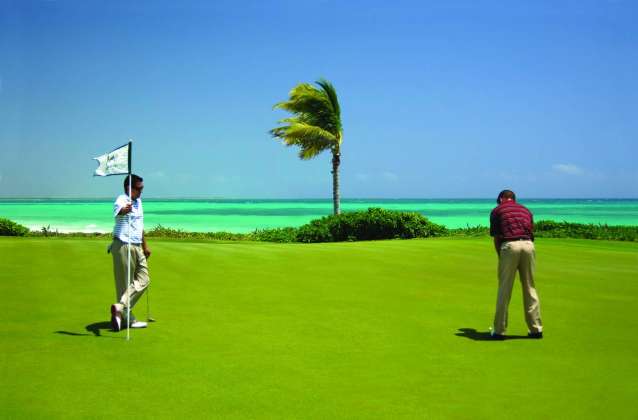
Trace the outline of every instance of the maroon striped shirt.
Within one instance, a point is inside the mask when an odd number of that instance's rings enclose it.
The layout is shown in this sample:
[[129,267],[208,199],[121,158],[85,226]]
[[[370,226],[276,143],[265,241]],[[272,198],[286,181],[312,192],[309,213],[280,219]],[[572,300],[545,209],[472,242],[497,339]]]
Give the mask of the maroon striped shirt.
[[506,201],[492,210],[490,217],[490,236],[501,236],[505,240],[526,239],[533,240],[533,217],[530,211],[525,207],[513,201]]

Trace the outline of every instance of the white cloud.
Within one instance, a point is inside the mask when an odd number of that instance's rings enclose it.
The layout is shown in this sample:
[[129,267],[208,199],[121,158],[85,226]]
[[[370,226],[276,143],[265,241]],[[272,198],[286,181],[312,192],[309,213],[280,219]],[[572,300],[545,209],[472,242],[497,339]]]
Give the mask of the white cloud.
[[579,176],[584,174],[584,170],[578,166],[574,164],[566,163],[561,163],[552,165],[552,169],[557,172],[569,175]]

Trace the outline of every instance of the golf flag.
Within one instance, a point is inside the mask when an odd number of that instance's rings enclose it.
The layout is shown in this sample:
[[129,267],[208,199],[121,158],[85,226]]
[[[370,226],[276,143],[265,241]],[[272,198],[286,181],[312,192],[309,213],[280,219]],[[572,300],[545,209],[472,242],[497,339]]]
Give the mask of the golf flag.
[[128,143],[108,153],[93,159],[98,161],[99,166],[95,171],[94,176],[105,176],[126,174],[130,174],[131,164],[131,142]]

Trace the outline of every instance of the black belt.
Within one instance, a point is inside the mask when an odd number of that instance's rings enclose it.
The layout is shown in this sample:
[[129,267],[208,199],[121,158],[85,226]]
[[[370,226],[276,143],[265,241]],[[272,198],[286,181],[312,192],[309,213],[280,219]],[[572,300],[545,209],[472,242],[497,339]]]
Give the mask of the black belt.
[[[113,240],[125,245],[130,244],[127,242],[123,241],[120,239],[116,237],[113,238]],[[143,244],[139,243],[135,243],[131,242],[130,245],[136,246],[140,246]]]

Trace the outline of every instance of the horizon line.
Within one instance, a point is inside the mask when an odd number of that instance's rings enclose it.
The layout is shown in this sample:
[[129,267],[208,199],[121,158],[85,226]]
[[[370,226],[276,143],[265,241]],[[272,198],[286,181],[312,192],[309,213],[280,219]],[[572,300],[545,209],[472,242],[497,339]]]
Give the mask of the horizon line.
[[[289,197],[279,198],[249,197],[227,197],[205,196],[172,196],[168,197],[152,196],[142,198],[145,200],[231,200],[235,201],[242,200],[256,200],[263,201],[267,200],[286,201],[299,201],[303,200],[322,201],[332,202],[332,198],[320,198],[316,197],[296,198]],[[494,200],[494,197],[342,197],[339,201],[358,200],[367,200],[371,201],[378,200]],[[4,197],[0,196],[0,200],[59,200],[63,199],[70,200],[113,200],[112,196],[76,197],[78,196],[8,196]],[[520,199],[518,201],[533,200],[638,200],[638,197],[529,197]]]

